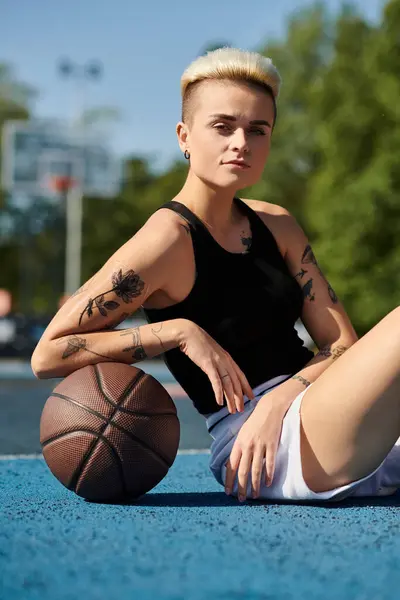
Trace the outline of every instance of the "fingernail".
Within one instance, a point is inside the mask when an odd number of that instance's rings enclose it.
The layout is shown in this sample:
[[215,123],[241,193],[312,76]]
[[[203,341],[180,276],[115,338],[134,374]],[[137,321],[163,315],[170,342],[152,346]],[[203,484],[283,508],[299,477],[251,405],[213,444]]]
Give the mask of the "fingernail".
[[228,497],[231,493],[230,489],[229,488],[225,488],[225,492],[227,496],[228,494]]
[[241,495],[239,495],[239,500],[240,502],[244,502],[245,500],[245,496]]

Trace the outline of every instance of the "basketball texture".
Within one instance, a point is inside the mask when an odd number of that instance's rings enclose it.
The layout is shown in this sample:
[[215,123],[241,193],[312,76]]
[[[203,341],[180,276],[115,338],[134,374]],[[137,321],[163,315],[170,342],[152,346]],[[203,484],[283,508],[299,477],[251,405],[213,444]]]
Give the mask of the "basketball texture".
[[40,420],[40,441],[44,458],[53,475],[66,487],[80,496],[91,501],[116,501],[136,499],[150,490],[164,478],[175,459],[179,447],[180,429],[176,408],[170,395],[158,381],[138,368],[121,363],[110,362],[87,366],[72,373],[59,383],[45,403]]

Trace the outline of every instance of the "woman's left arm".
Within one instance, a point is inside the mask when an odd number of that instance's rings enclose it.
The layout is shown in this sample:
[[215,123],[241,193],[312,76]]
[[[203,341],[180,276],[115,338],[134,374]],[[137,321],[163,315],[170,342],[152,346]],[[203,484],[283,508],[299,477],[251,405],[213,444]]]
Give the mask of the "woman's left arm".
[[[274,215],[275,226],[271,226],[271,218],[266,223],[273,233],[290,272],[302,289],[304,300],[301,319],[319,351],[298,373],[261,398],[252,414],[241,429],[233,447],[227,464],[226,491],[230,494],[237,473],[239,497],[245,495],[248,477],[251,471],[254,497],[258,497],[262,463],[265,458],[267,486],[271,484],[274,473],[276,453],[279,443],[283,418],[296,396],[313,382],[358,339],[357,335],[343,306],[318,265],[309,241],[303,230],[294,217],[284,208],[276,207],[280,214]],[[275,217],[279,218],[278,225]]]
[[291,398],[317,379],[323,372],[352,345],[357,341],[358,337],[342,304],[319,266],[307,236],[297,221],[286,209],[280,207],[279,225],[275,233],[279,239],[279,244],[288,268],[290,272],[302,290],[304,300],[301,319],[306,329],[318,348],[318,353],[303,368],[278,389],[287,392]]

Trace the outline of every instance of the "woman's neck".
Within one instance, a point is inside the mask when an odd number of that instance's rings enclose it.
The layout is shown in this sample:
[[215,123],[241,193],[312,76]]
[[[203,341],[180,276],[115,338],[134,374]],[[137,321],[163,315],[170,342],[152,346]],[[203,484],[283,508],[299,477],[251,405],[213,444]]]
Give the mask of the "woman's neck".
[[183,187],[174,199],[188,207],[200,219],[213,230],[223,232],[230,229],[230,227],[238,222],[240,216],[234,203],[235,190],[229,189],[213,189],[209,187],[196,177],[190,177],[190,172]]

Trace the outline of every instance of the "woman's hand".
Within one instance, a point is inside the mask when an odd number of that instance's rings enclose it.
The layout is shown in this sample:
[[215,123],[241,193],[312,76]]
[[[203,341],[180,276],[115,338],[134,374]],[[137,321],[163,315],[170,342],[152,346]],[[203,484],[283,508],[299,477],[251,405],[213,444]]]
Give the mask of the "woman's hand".
[[240,412],[244,411],[244,393],[248,398],[253,399],[254,395],[245,375],[229,354],[204,330],[196,324],[189,320],[185,320],[185,324],[179,345],[180,350],[190,358],[209,378],[218,404],[223,406],[225,396],[230,413]]
[[261,478],[264,458],[265,462],[266,486],[271,485],[274,475],[276,454],[281,435],[283,419],[293,400],[289,401],[276,390],[276,392],[270,392],[261,398],[253,412],[241,428],[238,434],[226,465],[225,492],[231,495],[236,475],[238,476],[238,496],[240,501],[245,501],[247,494],[248,476],[251,471],[252,491],[252,497],[257,498],[260,492]]

